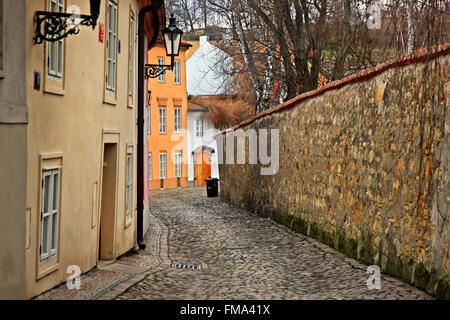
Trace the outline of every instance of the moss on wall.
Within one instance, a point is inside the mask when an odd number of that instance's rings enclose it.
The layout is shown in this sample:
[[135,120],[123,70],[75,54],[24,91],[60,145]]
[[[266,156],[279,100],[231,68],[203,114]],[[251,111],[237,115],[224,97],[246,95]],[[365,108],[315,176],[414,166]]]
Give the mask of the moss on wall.
[[450,58],[448,54],[438,58],[386,71],[369,80],[348,85],[335,91],[329,91],[313,99],[300,102],[295,107],[256,120],[242,129],[279,129],[279,170],[274,176],[260,176],[261,165],[219,165],[222,199],[235,205],[270,217],[293,230],[311,237],[369,265],[378,264],[385,273],[416,285],[439,297],[448,297],[450,222],[449,210],[445,203],[446,195],[450,191],[448,157],[450,153],[450,138],[443,125],[448,121]]

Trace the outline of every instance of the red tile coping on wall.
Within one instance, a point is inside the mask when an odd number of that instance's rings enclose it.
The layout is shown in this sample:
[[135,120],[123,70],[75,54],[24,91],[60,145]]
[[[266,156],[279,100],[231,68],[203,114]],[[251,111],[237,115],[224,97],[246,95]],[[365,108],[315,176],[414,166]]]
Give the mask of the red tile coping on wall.
[[344,78],[327,84],[319,89],[304,93],[293,98],[274,108],[269,109],[249,119],[242,122],[235,126],[220,132],[220,134],[226,134],[227,132],[236,130],[249,125],[259,119],[263,118],[272,114],[284,111],[294,107],[300,102],[304,101],[311,98],[316,97],[330,90],[337,89],[352,83],[364,81],[382,73],[389,69],[414,63],[426,61],[439,56],[448,54],[450,51],[450,44],[446,43],[445,45],[434,46],[430,49],[424,48],[394,59],[389,60],[384,63],[380,64],[375,67],[370,67]]

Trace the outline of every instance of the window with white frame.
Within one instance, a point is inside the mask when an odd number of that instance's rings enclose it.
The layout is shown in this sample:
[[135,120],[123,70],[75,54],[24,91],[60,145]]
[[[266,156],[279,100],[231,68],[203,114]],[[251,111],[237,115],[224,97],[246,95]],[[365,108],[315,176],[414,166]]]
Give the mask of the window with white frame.
[[132,212],[133,194],[133,154],[131,153],[127,153],[126,172],[126,216],[127,218],[131,216]]
[[58,235],[59,206],[60,198],[59,190],[60,186],[60,168],[49,170],[45,168],[42,172],[41,197],[40,233],[40,261],[44,261],[57,255]]
[[181,131],[181,108],[175,108],[174,111],[174,130],[176,133],[180,133]]
[[129,97],[133,97],[134,83],[134,59],[135,53],[134,55],[135,35],[135,19],[133,15],[130,15],[130,22],[129,29],[130,27],[129,42],[129,85],[128,83],[129,91]]
[[203,120],[196,120],[196,136],[199,137],[203,137]]
[[[63,39],[53,42],[47,42],[47,72],[49,76],[57,78],[62,78],[63,74]],[[49,11],[53,12],[64,13],[64,0],[48,0],[48,5]]]
[[166,109],[164,108],[159,108],[159,133],[161,134],[165,134],[166,132]]
[[116,79],[117,57],[117,5],[114,1],[109,0],[108,4],[107,33],[107,43],[106,41],[107,49],[106,74],[106,89],[109,91],[115,91],[116,87]]
[[174,74],[174,83],[176,84],[180,84],[180,62],[179,60],[175,60],[174,63],[173,76]]
[[152,180],[152,154],[150,154],[152,153],[148,154],[148,180]]
[[174,175],[176,178],[180,178],[181,176],[181,164],[182,156],[180,152],[178,152],[174,154],[175,161],[174,165],[175,169]]
[[[158,82],[160,82],[164,83],[165,81],[165,74],[163,73],[159,75],[157,79],[158,79]],[[164,58],[160,57],[158,57],[157,60],[157,64],[160,65],[164,65],[165,61]]]
[[160,179],[165,179],[166,177],[166,153],[160,153],[159,156],[159,173]]

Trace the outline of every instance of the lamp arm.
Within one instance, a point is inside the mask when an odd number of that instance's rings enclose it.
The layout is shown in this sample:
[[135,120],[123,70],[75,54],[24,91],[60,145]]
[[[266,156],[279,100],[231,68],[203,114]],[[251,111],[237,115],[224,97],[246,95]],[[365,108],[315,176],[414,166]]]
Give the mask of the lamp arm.
[[147,79],[152,78],[156,78],[163,74],[168,70],[173,70],[174,66],[174,56],[170,59],[172,60],[170,65],[150,64],[146,64],[145,67],[145,78]]

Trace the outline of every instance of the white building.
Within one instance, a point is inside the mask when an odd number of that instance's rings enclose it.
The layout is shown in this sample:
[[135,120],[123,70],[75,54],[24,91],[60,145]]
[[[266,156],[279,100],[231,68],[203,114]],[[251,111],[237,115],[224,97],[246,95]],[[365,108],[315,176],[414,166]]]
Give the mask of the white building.
[[196,51],[189,58],[186,63],[187,75],[187,87],[188,95],[196,96],[211,95],[226,94],[229,86],[229,77],[226,75],[231,73],[233,67],[232,64],[233,59],[226,53],[208,41],[208,36],[201,36],[199,40],[199,46],[197,50],[191,49]]
[[[212,122],[205,118],[208,109],[203,106],[190,102],[188,104],[188,121],[187,125],[188,135],[188,178],[189,186],[200,185],[204,185],[207,178],[219,178],[217,144],[214,137],[219,131]],[[188,95],[195,96],[208,96],[221,95],[226,93],[228,89],[228,78],[226,75],[232,67],[232,58],[226,53],[208,41],[208,36],[201,36],[199,40],[199,46],[194,46],[191,50],[196,50],[188,59],[186,63],[187,75],[187,87]]]
[[212,178],[219,178],[217,144],[214,136],[220,131],[216,129],[211,121],[204,119],[205,115],[208,111],[208,109],[188,101],[188,117],[187,121],[188,139],[188,180],[189,186],[197,186],[205,184],[205,179]]

